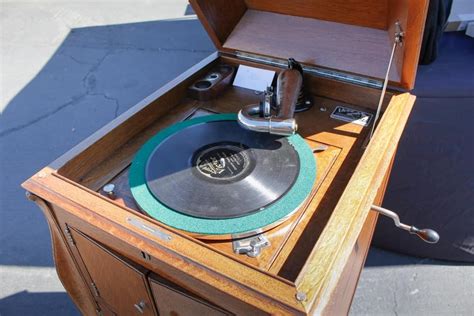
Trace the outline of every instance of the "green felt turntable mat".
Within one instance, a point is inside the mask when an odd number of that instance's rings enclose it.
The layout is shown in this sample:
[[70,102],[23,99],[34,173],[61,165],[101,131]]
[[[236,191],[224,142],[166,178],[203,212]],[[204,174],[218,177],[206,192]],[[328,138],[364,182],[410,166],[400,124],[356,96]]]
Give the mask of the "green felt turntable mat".
[[219,235],[242,234],[270,226],[288,216],[301,206],[310,193],[316,176],[316,162],[311,149],[301,136],[296,134],[288,137],[288,141],[295,149],[300,159],[300,170],[295,182],[286,194],[274,203],[255,213],[248,215],[234,218],[214,219],[194,217],[174,210],[168,207],[155,198],[148,188],[145,175],[146,165],[149,157],[157,146],[169,136],[192,125],[215,121],[236,120],[237,116],[233,114],[217,114],[195,118],[177,123],[161,131],[143,145],[134,158],[129,173],[129,182],[132,194],[140,208],[152,217],[165,224],[177,229],[201,235]]

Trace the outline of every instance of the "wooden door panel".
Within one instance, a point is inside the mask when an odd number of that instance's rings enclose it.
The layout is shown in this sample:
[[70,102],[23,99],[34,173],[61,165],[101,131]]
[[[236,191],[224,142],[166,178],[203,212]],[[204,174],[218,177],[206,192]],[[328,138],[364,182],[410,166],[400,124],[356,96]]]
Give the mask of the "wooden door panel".
[[103,301],[118,315],[154,315],[154,307],[149,295],[146,277],[146,271],[121,258],[85,235],[75,229],[71,229],[71,234],[81,258],[93,283],[91,286],[97,297],[99,302]]
[[196,315],[207,316],[214,316],[231,315],[231,314],[197,297],[191,293],[156,276],[151,276],[149,279],[151,290],[153,294],[158,311],[160,316],[192,316]]

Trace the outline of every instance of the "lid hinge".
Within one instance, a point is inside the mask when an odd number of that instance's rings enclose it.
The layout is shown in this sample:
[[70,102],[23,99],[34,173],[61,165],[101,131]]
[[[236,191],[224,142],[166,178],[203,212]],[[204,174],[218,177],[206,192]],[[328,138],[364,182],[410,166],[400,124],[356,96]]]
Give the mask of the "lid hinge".
[[402,46],[405,33],[402,29],[398,20],[395,24],[395,31],[394,40],[390,57],[385,76],[383,83],[382,89],[376,112],[372,125],[372,128],[370,133],[369,140],[373,137],[373,132],[374,134],[376,124],[378,120],[387,88],[389,75],[397,46]]
[[67,224],[64,230],[65,235],[67,240],[71,245],[75,245],[75,242],[72,236],[70,229],[68,225]]
[[95,283],[96,282],[91,282],[91,286],[93,293],[95,297],[99,297],[100,295],[97,287]]

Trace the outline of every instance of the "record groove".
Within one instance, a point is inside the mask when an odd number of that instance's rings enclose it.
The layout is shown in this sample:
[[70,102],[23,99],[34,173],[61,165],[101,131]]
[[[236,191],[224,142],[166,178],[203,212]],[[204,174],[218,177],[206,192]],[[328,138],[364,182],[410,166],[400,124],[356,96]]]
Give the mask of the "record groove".
[[148,159],[145,171],[148,188],[157,199],[168,207],[182,213],[197,217],[218,219],[244,216],[256,212],[281,198],[292,186],[299,172],[299,159],[295,150],[288,142],[287,137],[249,131],[241,128],[236,121],[213,121],[189,126],[171,135],[157,146]]

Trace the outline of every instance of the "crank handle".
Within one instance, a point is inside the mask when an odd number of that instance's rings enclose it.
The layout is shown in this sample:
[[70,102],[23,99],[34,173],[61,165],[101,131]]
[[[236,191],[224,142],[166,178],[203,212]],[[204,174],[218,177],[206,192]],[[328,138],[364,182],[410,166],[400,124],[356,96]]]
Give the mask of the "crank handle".
[[414,226],[411,226],[401,223],[398,215],[394,212],[384,208],[374,205],[372,205],[371,209],[381,214],[391,218],[394,222],[396,227],[407,231],[412,234],[415,234],[424,241],[428,243],[437,243],[439,240],[439,234],[435,231],[431,229],[420,229]]

